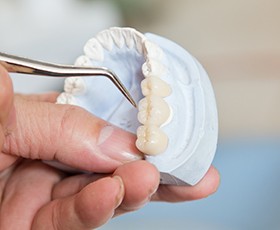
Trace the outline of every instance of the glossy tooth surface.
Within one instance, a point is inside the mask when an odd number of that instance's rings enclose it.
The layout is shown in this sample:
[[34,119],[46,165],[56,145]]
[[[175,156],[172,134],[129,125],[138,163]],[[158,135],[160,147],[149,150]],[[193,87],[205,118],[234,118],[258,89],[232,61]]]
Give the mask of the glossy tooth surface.
[[168,138],[167,136],[161,129],[156,126],[152,125],[146,125],[144,126],[140,126],[137,130],[137,138],[136,145],[138,149],[148,155],[157,155],[163,152],[164,152],[167,147],[168,143]]
[[168,119],[170,115],[170,110],[168,105],[164,100],[163,98],[154,95],[150,95],[142,99],[139,103],[138,108],[139,110],[138,115],[138,119],[140,123],[145,124],[149,124],[159,126],[166,122]]
[[145,78],[141,83],[142,94],[145,96],[152,95],[152,94],[158,96],[162,97],[166,97],[170,95],[171,93],[171,87],[164,81],[157,77],[147,77],[149,78]]

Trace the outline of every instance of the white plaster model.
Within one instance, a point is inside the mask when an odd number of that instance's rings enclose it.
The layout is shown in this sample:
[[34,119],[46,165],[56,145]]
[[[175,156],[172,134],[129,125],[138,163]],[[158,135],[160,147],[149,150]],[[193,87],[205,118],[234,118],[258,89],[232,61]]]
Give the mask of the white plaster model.
[[136,133],[137,137],[136,145],[139,150],[146,154],[146,160],[152,163],[160,170],[163,184],[185,184],[194,185],[204,176],[211,164],[216,150],[218,126],[215,100],[211,85],[206,73],[200,64],[186,51],[176,44],[164,38],[151,34],[142,34],[131,28],[112,28],[101,32],[95,38],[89,39],[84,48],[84,54],[77,59],[76,65],[83,66],[99,66],[106,67],[115,72],[134,98],[138,103],[138,108],[132,107],[111,82],[103,78],[68,78],[65,82],[64,92],[59,96],[57,102],[77,105],[102,118],[126,130]]

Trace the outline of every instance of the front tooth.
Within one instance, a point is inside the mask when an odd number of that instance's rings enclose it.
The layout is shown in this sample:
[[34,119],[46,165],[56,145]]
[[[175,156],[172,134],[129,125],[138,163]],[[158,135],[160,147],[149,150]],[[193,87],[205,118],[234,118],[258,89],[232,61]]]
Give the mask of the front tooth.
[[165,151],[167,147],[168,143],[168,138],[166,134],[157,127],[155,126],[151,126],[147,125],[149,126],[140,126],[137,130],[137,134],[136,147],[142,152],[148,155],[156,155],[161,153]]
[[150,95],[150,96],[144,98],[139,102],[138,109],[139,110],[138,115],[138,119],[140,123],[144,124],[148,124],[155,125],[159,126],[165,123],[168,119],[170,115],[170,110],[168,104],[160,97],[154,95]]
[[149,59],[143,64],[142,68],[142,72],[145,77],[160,77],[165,74],[166,74],[166,68],[161,62],[154,60]]
[[72,95],[77,95],[85,92],[86,88],[84,81],[84,80],[78,77],[69,77],[71,78],[66,78],[64,86],[64,91],[67,93],[74,94]]
[[103,47],[102,46],[96,38],[91,38],[86,44],[84,48],[85,55],[92,59],[96,61],[103,61],[104,57]]
[[124,45],[125,43],[124,38],[122,32],[123,31],[119,28],[112,28],[110,29],[111,35],[112,37],[114,42],[118,47],[119,48],[121,49]]
[[157,77],[147,77],[149,78],[145,78],[141,83],[142,94],[145,96],[152,95],[150,94],[156,95],[162,97],[166,97],[170,95],[171,93],[171,87],[164,81]]
[[133,42],[135,42],[134,37],[134,33],[135,33],[134,29],[133,29],[127,28],[129,29],[123,30],[123,35],[125,42],[126,46],[130,49],[132,49],[133,48],[135,43]]
[[111,51],[113,48],[113,40],[109,31],[107,30],[100,32],[96,37],[97,39],[100,43],[106,50]]

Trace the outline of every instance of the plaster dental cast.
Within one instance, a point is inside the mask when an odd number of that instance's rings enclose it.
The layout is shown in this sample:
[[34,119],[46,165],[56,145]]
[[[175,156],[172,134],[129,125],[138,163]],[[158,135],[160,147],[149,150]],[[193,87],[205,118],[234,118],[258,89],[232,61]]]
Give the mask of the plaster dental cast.
[[[219,183],[219,174],[210,162],[214,155],[209,152],[213,147],[215,138],[205,139],[203,133],[208,133],[208,122],[216,119],[208,120],[202,111],[197,119],[198,107],[203,111],[209,111],[204,105],[203,96],[194,86],[205,80],[206,87],[201,86],[202,91],[210,94],[211,90],[204,90],[209,86],[206,79],[192,78],[194,69],[189,69],[188,78],[180,78],[180,84],[173,83],[181,71],[177,67],[182,64],[180,58],[172,61],[164,48],[156,49],[159,54],[148,64],[147,60],[152,60],[153,52],[144,51],[143,46],[128,39],[122,49],[118,49],[115,41],[109,36],[106,50],[99,40],[96,47],[102,48],[103,53],[97,53],[100,63],[115,71],[139,103],[138,108],[134,109],[110,83],[97,78],[96,86],[102,86],[94,89],[91,78],[83,79],[67,79],[64,94],[50,93],[39,95],[19,95],[14,93],[11,80],[5,68],[0,65],[0,193],[0,229],[19,229],[23,230],[38,229],[86,229],[93,229],[103,225],[112,218],[140,209],[149,201],[182,202],[206,197],[216,191]],[[212,156],[208,158],[198,154],[197,163],[206,161],[198,177],[180,178],[180,175],[192,173],[191,163],[198,150]],[[186,160],[189,170],[184,170],[172,158],[177,155],[180,159],[181,149],[188,149],[191,144],[193,150]],[[86,54],[77,59],[77,65],[95,65],[92,49],[94,46],[86,45]],[[50,166],[44,162],[56,162],[63,166],[78,169],[79,173],[68,173],[66,170]],[[193,186],[169,185],[167,178],[174,178],[175,184],[181,182],[193,183]],[[146,77],[141,74],[151,72],[150,68],[165,73]],[[184,85],[193,89],[192,93],[179,90]],[[165,157],[170,158],[171,169],[165,170],[167,165]],[[161,45],[155,36],[149,35],[153,43]],[[154,68],[153,63],[159,63],[164,64],[162,68]],[[179,166],[184,173],[174,173]],[[153,107],[160,118],[154,118]],[[178,99],[179,111],[173,102]],[[178,72],[173,72],[169,65],[173,66]],[[188,141],[180,142],[186,136]],[[156,135],[148,136],[149,131]],[[135,63],[135,57],[141,64]],[[131,57],[126,53],[132,51]],[[153,137],[156,142],[153,148]],[[107,37],[107,33],[99,35]],[[146,45],[147,51],[149,46],[147,41]],[[213,105],[210,100],[209,108]],[[103,85],[108,83],[108,88]],[[160,88],[159,93],[156,88]]]
[[68,78],[65,82],[65,92],[58,97],[58,103],[79,105],[94,114],[126,130],[137,134],[136,147],[146,155],[146,160],[155,165],[161,173],[161,183],[182,185],[186,184],[193,185],[200,181],[210,167],[216,150],[218,131],[217,111],[213,91],[208,76],[200,64],[185,50],[173,42],[153,34],[143,34],[131,28],[118,28],[114,27],[101,32],[87,42],[84,48],[84,54],[77,59],[76,66],[104,66],[114,71],[138,103],[138,108],[133,108],[111,83],[103,79],[89,78]]

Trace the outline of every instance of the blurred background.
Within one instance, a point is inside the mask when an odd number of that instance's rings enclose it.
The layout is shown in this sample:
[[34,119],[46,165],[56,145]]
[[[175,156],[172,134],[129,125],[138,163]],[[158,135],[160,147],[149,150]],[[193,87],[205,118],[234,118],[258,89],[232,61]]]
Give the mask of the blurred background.
[[[276,0],[211,0],[207,1],[187,0],[162,1],[158,0],[59,0],[38,1],[34,0],[0,0],[0,50],[6,52],[52,62],[71,64],[82,51],[84,43],[99,31],[112,26],[131,26],[142,32],[150,32],[158,34],[177,42],[191,53],[203,64],[209,75],[216,95],[219,117],[219,139],[218,148],[214,163],[221,173],[221,186],[216,194],[204,200],[178,204],[153,203],[148,205],[138,212],[114,219],[100,229],[180,229],[204,230],[221,229],[240,230],[261,229],[272,230],[280,229],[280,197],[279,193],[280,159],[280,44],[280,2]],[[16,91],[26,93],[62,89],[63,80],[41,79],[19,76],[14,73],[13,78]]]

